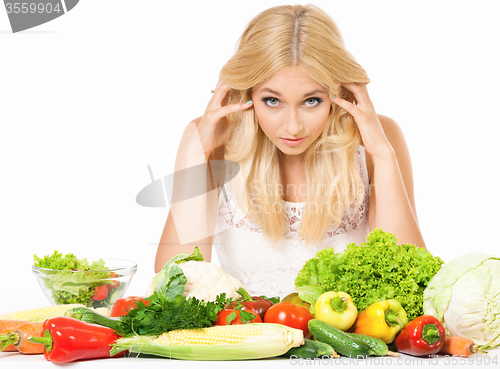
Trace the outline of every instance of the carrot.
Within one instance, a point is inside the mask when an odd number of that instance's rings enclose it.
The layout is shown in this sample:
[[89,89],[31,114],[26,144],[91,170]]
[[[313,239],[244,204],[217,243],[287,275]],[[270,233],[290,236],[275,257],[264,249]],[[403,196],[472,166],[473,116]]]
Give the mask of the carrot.
[[2,349],[7,338],[7,334],[12,331],[16,329],[18,326],[26,324],[26,321],[18,320],[0,320],[0,351],[7,352],[17,351],[13,344],[10,344]]
[[19,326],[15,329],[7,334],[8,340],[5,344],[9,343],[14,345],[15,349],[22,353],[27,354],[42,354],[44,351],[44,346],[39,344],[32,343],[28,341],[28,338],[33,337],[41,337],[43,333],[43,322],[24,322],[24,324]]
[[476,353],[480,352],[481,346],[476,344],[470,339],[464,337],[456,336],[446,336],[444,344],[439,353],[444,355],[457,356],[467,357]]
[[496,345],[492,346],[492,345],[500,336],[499,334],[492,340],[486,344],[482,345],[475,344],[471,339],[463,337],[457,336],[447,336],[443,346],[439,352],[439,354],[454,356],[458,356],[467,357],[477,353],[487,353],[486,349],[487,350],[495,348],[500,346],[500,343]]

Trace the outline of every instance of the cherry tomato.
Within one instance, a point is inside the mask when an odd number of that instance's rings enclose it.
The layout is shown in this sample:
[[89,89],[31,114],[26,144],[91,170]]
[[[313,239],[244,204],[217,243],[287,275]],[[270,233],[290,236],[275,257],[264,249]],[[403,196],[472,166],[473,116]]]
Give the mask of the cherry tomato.
[[147,306],[149,302],[145,297],[130,296],[130,297],[121,298],[116,301],[113,306],[111,310],[111,317],[118,317],[122,316],[127,315],[129,311],[137,307],[137,302],[141,301]]
[[95,288],[95,290],[94,294],[91,298],[92,300],[97,301],[101,301],[105,299],[108,295],[109,291],[107,285],[100,285]]
[[[117,280],[112,280],[110,284],[106,284],[108,291],[112,291],[111,290],[120,286],[120,282]],[[111,278],[117,278],[118,276],[119,275],[114,272],[111,272],[110,275]]]
[[[241,321],[240,311],[238,310],[234,310],[234,308],[225,308],[219,313],[218,314],[217,319],[214,323],[214,325],[229,325],[227,321],[227,318],[231,313],[236,312],[237,317],[233,320],[231,321],[230,325],[241,324],[246,324]],[[255,315],[254,319],[247,323],[262,323],[262,319],[260,317],[255,311],[247,309],[245,309],[246,312],[251,313]]]
[[270,307],[265,314],[264,323],[275,323],[285,325],[292,328],[301,329],[304,333],[304,338],[309,338],[311,335],[308,328],[308,322],[313,318],[309,310],[303,307],[295,305],[289,302],[281,302]]

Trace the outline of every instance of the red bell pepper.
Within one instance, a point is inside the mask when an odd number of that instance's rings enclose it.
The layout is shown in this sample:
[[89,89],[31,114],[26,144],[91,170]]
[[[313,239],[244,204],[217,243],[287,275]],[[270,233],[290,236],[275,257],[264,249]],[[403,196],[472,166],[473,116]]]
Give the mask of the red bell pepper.
[[242,313],[240,306],[232,307],[226,308],[219,312],[217,316],[217,320],[212,325],[232,325],[252,323],[262,323],[262,320],[259,315],[255,312],[246,308],[245,312],[249,315]]
[[408,324],[398,336],[395,341],[395,346],[398,352],[404,353],[414,356],[419,356],[430,355],[438,353],[444,344],[446,336],[445,330],[437,318],[430,315],[424,315],[415,319]]
[[118,317],[122,316],[127,315],[130,310],[137,308],[137,304],[140,300],[146,307],[149,303],[149,299],[148,301],[146,297],[130,296],[129,297],[121,298],[116,301],[113,305],[111,312],[111,317]]
[[230,307],[228,304],[225,308],[233,309],[239,302],[242,305],[241,310],[250,310],[258,315],[263,320],[266,312],[273,304],[273,302],[267,299],[260,297],[254,296],[250,296],[247,291],[242,288],[240,288],[236,291],[243,297],[235,301],[231,302]]
[[[76,319],[65,317],[54,317],[46,320],[43,325],[43,337],[32,337],[28,339],[31,342],[45,345],[44,354],[45,358],[50,361],[56,363],[65,363],[84,359],[103,358],[110,357],[111,346],[120,336],[114,333],[113,329],[95,324],[85,323]],[[113,357],[123,356],[126,351],[123,351]]]

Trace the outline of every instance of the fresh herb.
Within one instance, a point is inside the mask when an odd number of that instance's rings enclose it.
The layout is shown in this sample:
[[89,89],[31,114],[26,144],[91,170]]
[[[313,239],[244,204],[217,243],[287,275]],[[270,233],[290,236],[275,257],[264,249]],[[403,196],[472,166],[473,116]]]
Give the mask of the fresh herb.
[[363,310],[374,302],[389,299],[394,299],[401,303],[410,321],[423,314],[423,292],[433,276],[437,273],[443,263],[439,257],[434,257],[424,249],[409,244],[397,245],[397,239],[393,234],[377,229],[367,236],[367,241],[360,246],[354,243],[349,245],[343,253],[337,253],[331,248],[324,249],[317,253],[315,257],[307,261],[295,281],[297,291],[302,299],[313,304],[321,293],[329,291],[343,291],[350,295],[359,311]]
[[252,320],[256,318],[256,315],[247,311],[243,310],[243,305],[241,302],[237,301],[235,305],[233,305],[234,309],[226,318],[226,321],[229,326],[238,316],[237,312],[241,313],[240,314],[240,319],[243,324],[251,323]]
[[174,297],[166,297],[163,293],[155,292],[148,298],[149,302],[147,306],[142,302],[137,302],[137,309],[133,309],[126,315],[121,318],[121,326],[119,333],[124,336],[143,335],[158,335],[173,330],[202,328],[211,326],[213,322],[217,320],[217,314],[224,308],[226,304],[231,303],[232,299],[227,299],[224,293],[218,296],[214,302],[207,302],[201,301],[193,297],[186,299],[183,295],[178,295]]
[[108,272],[102,259],[90,263],[85,259],[78,259],[74,254],[70,253],[64,255],[56,250],[52,255],[47,255],[41,258],[34,254],[34,265],[40,268],[50,269],[43,272],[43,282],[46,288],[52,291],[52,296],[56,304],[83,304],[88,306],[92,306],[93,300],[90,298],[94,295],[96,286],[111,283],[113,281],[102,281],[110,278],[110,272]]

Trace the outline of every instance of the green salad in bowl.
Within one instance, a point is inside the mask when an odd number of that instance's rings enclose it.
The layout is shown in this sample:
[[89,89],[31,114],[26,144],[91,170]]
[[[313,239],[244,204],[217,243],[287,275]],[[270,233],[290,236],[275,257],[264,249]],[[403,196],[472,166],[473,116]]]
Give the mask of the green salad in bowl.
[[70,253],[64,255],[56,250],[52,255],[47,255],[41,258],[34,254],[34,263],[32,269],[44,294],[53,305],[66,304],[82,304],[93,308],[105,307],[109,308],[115,301],[124,295],[137,269],[137,264],[128,260],[112,259],[102,259],[90,260],[77,258],[74,254]]

